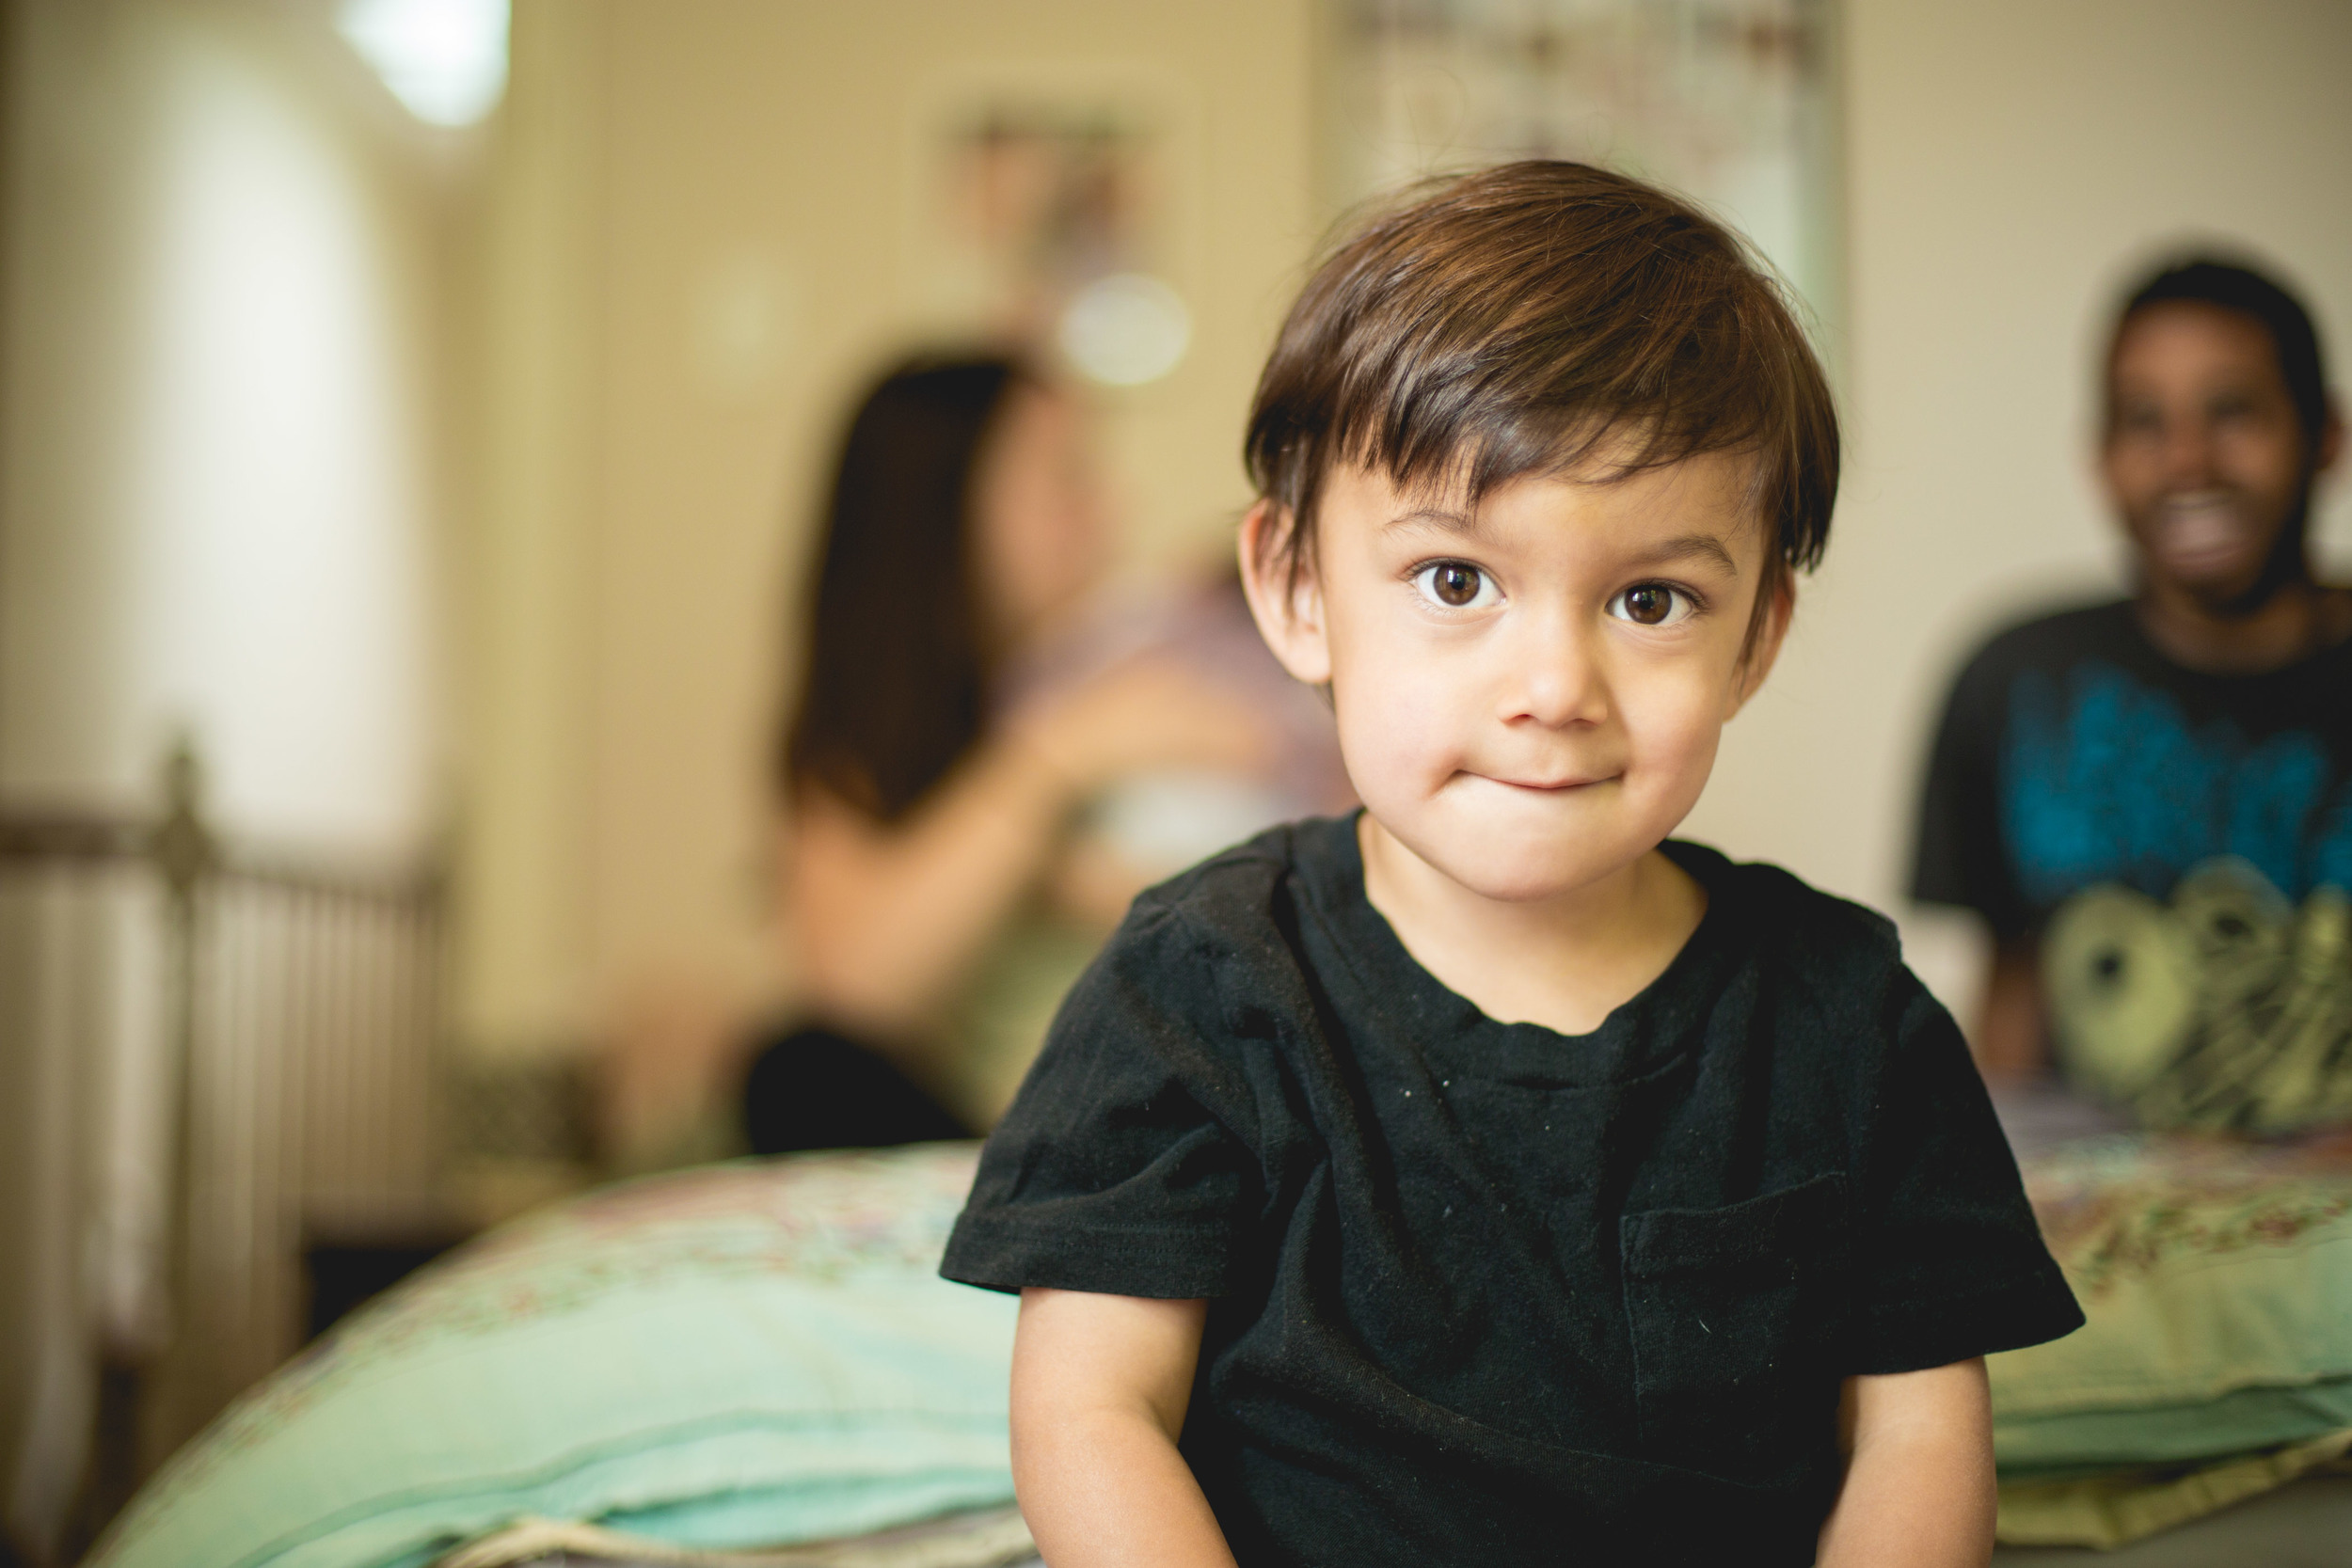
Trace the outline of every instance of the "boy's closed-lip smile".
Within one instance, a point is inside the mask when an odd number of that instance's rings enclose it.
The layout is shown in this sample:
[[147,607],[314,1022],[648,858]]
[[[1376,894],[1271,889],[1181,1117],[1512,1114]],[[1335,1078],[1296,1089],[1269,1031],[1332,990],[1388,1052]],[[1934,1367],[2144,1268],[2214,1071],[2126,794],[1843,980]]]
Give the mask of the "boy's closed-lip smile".
[[1493,775],[1474,774],[1473,777],[1481,777],[1511,788],[1534,793],[1563,793],[1613,781],[1619,775],[1608,775],[1594,777],[1565,777],[1555,780],[1525,780]]

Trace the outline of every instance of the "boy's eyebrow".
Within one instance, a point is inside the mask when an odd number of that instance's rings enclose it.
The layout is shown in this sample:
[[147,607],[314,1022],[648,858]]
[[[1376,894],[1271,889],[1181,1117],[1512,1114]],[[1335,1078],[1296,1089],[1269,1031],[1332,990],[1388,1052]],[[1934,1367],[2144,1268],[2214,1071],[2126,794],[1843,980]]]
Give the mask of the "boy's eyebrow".
[[1391,529],[1413,526],[1433,526],[1444,531],[1463,535],[1476,535],[1482,531],[1476,515],[1438,507],[1415,508],[1402,513],[1390,519],[1386,527]]
[[1729,576],[1736,578],[1740,574],[1737,562],[1723,541],[1711,535],[1693,533],[1664,541],[1652,548],[1640,552],[1634,559],[1635,563],[1648,565],[1698,557],[1707,559],[1719,565]]

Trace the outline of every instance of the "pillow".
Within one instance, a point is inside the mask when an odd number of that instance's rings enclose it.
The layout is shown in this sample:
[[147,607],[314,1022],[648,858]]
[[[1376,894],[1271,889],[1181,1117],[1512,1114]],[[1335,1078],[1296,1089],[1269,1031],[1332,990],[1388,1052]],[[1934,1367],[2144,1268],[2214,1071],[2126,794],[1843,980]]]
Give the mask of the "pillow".
[[492,1232],[380,1299],[230,1407],[137,1497],[87,1560],[103,1568],[355,1568],[420,1563],[525,1517],[593,1523],[682,1545],[725,1548],[843,1537],[1011,1501],[1007,1404],[1014,1300],[939,1280],[935,1263],[970,1184],[977,1146],[959,1144],[740,1162],[644,1180],[584,1196]]
[[2311,1151],[2178,1135],[2129,1134],[2074,1144],[2026,1164],[2026,1184],[2045,1238],[2086,1311],[2088,1325],[2064,1338],[1990,1358],[1996,1418],[2014,1433],[2035,1419],[2091,1413],[2139,1412],[2200,1405],[2251,1389],[2303,1389],[2352,1377],[2352,1167]]
[[2277,1483],[2343,1452],[2352,1438],[2352,1163],[2321,1148],[2253,1145],[2209,1137],[2143,1133],[2085,1140],[2023,1164],[2042,1232],[2086,1311],[2087,1325],[2065,1338],[1989,1357],[1996,1455],[2002,1481],[2002,1539],[2109,1544]]

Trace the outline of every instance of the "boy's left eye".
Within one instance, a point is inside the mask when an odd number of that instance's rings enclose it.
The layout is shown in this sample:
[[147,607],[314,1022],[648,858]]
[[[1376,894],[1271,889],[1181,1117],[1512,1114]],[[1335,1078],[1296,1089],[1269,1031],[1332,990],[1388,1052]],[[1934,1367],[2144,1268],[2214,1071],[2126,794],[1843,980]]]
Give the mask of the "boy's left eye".
[[1500,595],[1490,576],[1482,569],[1465,562],[1449,561],[1430,563],[1415,571],[1413,581],[1424,598],[1436,606],[1449,610],[1481,609],[1497,601]]
[[1607,608],[1609,614],[1643,626],[1673,626],[1692,614],[1693,606],[1689,594],[1664,584],[1645,583],[1626,589],[1611,600]]

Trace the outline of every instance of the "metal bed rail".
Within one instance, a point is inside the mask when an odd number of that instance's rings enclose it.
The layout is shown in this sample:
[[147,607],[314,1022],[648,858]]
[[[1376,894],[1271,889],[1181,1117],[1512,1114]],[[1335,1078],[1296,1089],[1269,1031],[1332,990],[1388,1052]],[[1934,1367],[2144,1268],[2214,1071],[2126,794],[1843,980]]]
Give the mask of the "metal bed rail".
[[15,1515],[60,1542],[105,1517],[161,1457],[297,1347],[302,1334],[302,1233],[324,1215],[339,1226],[395,1225],[433,1205],[441,1156],[445,895],[433,869],[396,874],[223,841],[202,816],[198,757],[183,744],[166,762],[164,814],[148,820],[100,814],[0,812],[0,1029],[27,1087],[30,1186],[17,1241],[28,1281],[35,1369],[16,1445],[19,1473],[5,1480]]

